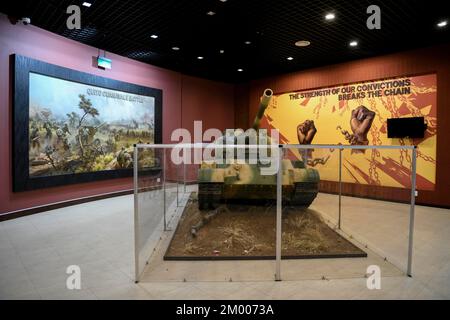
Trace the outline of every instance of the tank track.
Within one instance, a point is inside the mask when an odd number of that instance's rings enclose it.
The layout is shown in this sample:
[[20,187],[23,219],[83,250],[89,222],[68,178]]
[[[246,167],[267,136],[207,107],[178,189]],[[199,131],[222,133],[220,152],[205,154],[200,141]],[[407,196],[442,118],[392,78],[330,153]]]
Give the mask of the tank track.
[[[293,206],[309,207],[316,197],[318,192],[318,182],[299,182],[294,184],[294,188],[291,194],[291,196],[283,197],[283,204]],[[222,199],[223,187],[223,183],[200,183],[198,193],[198,205],[200,210],[214,210],[219,206]],[[244,201],[248,203],[248,200]],[[257,202],[261,204],[261,201]]]
[[200,210],[213,210],[217,208],[220,204],[221,197],[222,193],[222,183],[201,183],[197,186],[199,187],[198,192],[198,205]]
[[309,207],[316,197],[318,192],[318,182],[299,182],[294,184],[294,190],[291,197],[289,205],[296,206]]

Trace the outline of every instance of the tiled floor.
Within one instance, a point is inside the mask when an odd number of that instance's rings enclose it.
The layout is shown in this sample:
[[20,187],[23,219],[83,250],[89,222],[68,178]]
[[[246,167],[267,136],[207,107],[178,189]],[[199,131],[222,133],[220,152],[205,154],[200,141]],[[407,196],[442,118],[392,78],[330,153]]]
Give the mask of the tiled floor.
[[[416,223],[414,249],[413,279],[404,276],[382,277],[382,290],[367,290],[365,278],[344,277],[345,279],[312,280],[268,281],[226,282],[190,281],[155,281],[134,283],[133,196],[125,196],[61,209],[0,223],[0,299],[317,299],[365,299],[369,298],[382,299],[450,299],[450,210],[417,206],[416,211]],[[407,205],[352,198],[343,198],[343,230],[389,259],[396,260],[395,264],[403,264],[406,255],[407,219]],[[335,196],[320,194],[312,208],[328,215],[331,221],[336,217]],[[66,285],[68,265],[79,265],[81,269],[81,290],[67,290]],[[326,263],[334,263],[328,260],[322,260]]]

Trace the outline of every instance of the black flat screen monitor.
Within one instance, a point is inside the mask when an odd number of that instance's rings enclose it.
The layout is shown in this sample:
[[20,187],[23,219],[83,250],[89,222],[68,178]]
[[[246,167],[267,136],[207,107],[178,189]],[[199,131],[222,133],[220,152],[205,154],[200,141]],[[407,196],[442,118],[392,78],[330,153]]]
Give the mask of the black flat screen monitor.
[[426,125],[423,117],[409,117],[407,118],[395,118],[387,119],[387,130],[388,138],[424,138],[424,133],[426,129]]

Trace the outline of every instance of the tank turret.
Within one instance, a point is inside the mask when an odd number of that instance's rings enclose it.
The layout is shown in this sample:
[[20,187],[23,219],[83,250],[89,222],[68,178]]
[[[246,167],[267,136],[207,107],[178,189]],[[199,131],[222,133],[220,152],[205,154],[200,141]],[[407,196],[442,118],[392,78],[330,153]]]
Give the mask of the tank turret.
[[[198,173],[198,201],[200,210],[209,209],[214,209],[222,202],[264,203],[268,201],[276,201],[276,188],[277,174],[263,174],[262,168],[266,166],[259,163],[255,164],[239,161],[223,164],[203,162]],[[308,207],[317,196],[320,177],[317,170],[305,167],[304,161],[284,159],[281,164],[282,174],[282,184],[283,203],[292,206]],[[261,120],[267,107],[269,106],[273,93],[272,89],[265,89],[261,98],[259,107],[252,126],[255,131],[260,130]],[[250,143],[247,135],[243,140],[239,136],[229,140],[224,136],[217,140],[228,145],[244,140],[246,145]],[[257,142],[271,144],[271,138],[266,140]],[[248,156],[248,150],[244,153]]]

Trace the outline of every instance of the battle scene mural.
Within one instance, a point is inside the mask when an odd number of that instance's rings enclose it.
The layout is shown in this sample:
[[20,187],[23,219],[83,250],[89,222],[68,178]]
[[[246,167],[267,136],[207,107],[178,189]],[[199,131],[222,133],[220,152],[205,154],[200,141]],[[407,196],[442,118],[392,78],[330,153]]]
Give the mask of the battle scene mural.
[[133,168],[133,144],[138,143],[154,143],[155,133],[155,99],[151,97],[102,88],[60,79],[30,72],[29,86],[29,177],[38,177]]

